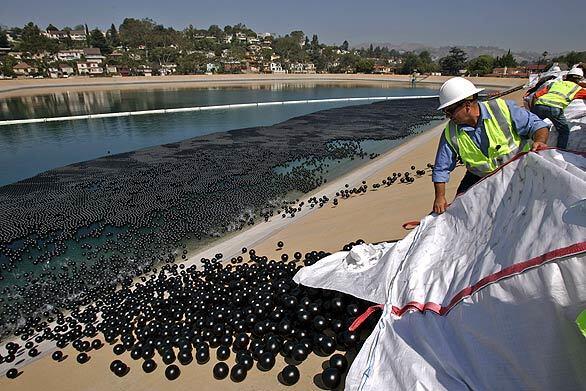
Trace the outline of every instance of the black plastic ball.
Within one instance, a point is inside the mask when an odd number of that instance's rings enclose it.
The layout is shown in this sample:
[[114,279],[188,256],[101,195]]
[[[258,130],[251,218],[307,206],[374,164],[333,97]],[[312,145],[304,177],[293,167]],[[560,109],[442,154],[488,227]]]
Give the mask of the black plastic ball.
[[329,365],[330,367],[338,369],[341,373],[344,373],[348,367],[348,361],[346,357],[341,354],[335,354],[329,358]]
[[15,379],[19,374],[17,369],[15,368],[10,368],[6,373],[6,377],[10,379]]
[[157,367],[157,366],[156,362],[152,359],[148,359],[144,361],[142,365],[142,368],[145,373],[150,373],[154,371]]
[[230,372],[230,377],[233,382],[240,382],[244,380],[246,378],[247,372],[246,368],[241,364],[235,364],[237,365],[233,366]]
[[334,389],[338,387],[340,383],[341,379],[341,375],[339,370],[335,368],[328,368],[321,374],[322,381],[324,385],[327,389]]
[[59,350],[53,352],[51,358],[55,361],[61,361],[63,358],[63,352]]
[[214,366],[213,371],[213,375],[215,379],[220,380],[225,379],[228,375],[230,372],[229,368],[227,364],[223,362],[219,362]]
[[219,346],[216,352],[216,356],[219,361],[223,361],[227,360],[230,356],[230,349],[229,347],[225,345],[220,345],[222,346]]
[[165,375],[167,379],[172,381],[173,380],[177,379],[180,375],[181,372],[178,366],[174,364],[168,366],[165,370]]
[[89,361],[90,358],[89,357],[86,352],[82,352],[77,355],[76,359],[79,364],[83,364]]
[[201,365],[206,363],[209,361],[210,357],[209,350],[205,349],[201,349],[196,352],[196,359],[197,363]]
[[300,375],[299,371],[297,367],[293,365],[286,365],[288,366],[284,367],[280,374],[281,376],[282,383],[288,386],[289,386],[293,385],[297,383],[300,377]]
[[260,370],[264,371],[268,371],[272,369],[275,364],[275,357],[273,353],[269,352],[264,352],[260,357],[258,362],[258,366]]

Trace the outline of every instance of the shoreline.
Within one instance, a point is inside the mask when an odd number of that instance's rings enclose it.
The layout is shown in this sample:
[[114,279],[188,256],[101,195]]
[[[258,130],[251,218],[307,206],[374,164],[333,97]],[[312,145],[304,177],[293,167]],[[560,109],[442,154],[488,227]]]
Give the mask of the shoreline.
[[[78,76],[66,79],[17,79],[0,81],[0,99],[65,92],[93,91],[115,89],[119,90],[167,88],[206,88],[220,86],[241,86],[253,84],[290,83],[371,83],[403,83],[410,86],[410,75],[347,74],[317,74],[301,75],[287,74],[283,75],[241,74],[228,74],[226,75],[199,75],[157,76],[147,77],[141,76],[100,78],[82,77]],[[526,79],[483,77],[472,77],[468,79],[480,86],[498,88],[506,88],[524,83]],[[430,76],[418,82],[418,85],[439,85],[451,77],[449,76]]]

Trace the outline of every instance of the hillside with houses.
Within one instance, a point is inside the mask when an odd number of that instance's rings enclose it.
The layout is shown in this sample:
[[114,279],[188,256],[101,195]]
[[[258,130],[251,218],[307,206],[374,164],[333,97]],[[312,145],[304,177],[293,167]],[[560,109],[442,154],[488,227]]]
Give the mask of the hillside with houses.
[[144,76],[182,74],[246,73],[295,74],[331,73],[430,74],[459,74],[522,77],[542,70],[557,61],[562,67],[586,60],[586,52],[572,52],[554,58],[548,57],[547,52],[535,62],[520,61],[509,51],[495,57],[483,53],[471,59],[465,49],[451,47],[445,56],[439,57],[427,50],[404,51],[384,46],[363,45],[351,49],[347,40],[337,46],[321,43],[317,35],[308,36],[302,30],[283,35],[256,32],[242,24],[221,28],[215,24],[204,30],[191,25],[182,30],[166,27],[151,20],[127,18],[117,28],[113,23],[108,30],[90,29],[85,25],[58,28],[51,24],[43,30],[31,22],[22,27],[0,28],[0,77],[68,78],[74,76],[108,77],[119,76]]

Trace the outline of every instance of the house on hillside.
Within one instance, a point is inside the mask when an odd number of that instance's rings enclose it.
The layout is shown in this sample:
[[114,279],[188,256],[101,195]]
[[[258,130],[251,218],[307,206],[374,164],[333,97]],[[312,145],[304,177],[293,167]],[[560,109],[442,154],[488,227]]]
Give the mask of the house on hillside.
[[84,49],[83,50],[83,54],[87,62],[94,62],[100,64],[105,60],[105,56],[102,55],[100,49],[98,48],[86,48]]
[[269,68],[271,73],[276,74],[282,74],[287,73],[285,69],[284,71],[280,63],[272,62],[271,61]]
[[71,40],[76,41],[84,41],[88,38],[84,29],[79,29],[81,30],[71,30],[69,33]]
[[394,70],[389,65],[375,64],[373,69],[373,73],[378,74],[394,74]]
[[58,40],[63,40],[67,39],[69,35],[67,31],[61,30],[46,30],[46,31],[42,33],[42,34],[48,38]]
[[29,76],[38,72],[38,68],[34,66],[32,66],[25,62],[20,62],[13,67],[13,72],[18,76]]
[[81,61],[77,63],[78,74],[81,75],[99,76],[103,75],[104,71],[104,69],[98,63],[94,62]]
[[146,65],[140,65],[136,70],[136,71],[139,76],[142,76],[151,77],[153,73],[152,68]]
[[72,50],[61,50],[57,52],[56,56],[56,60],[59,61],[75,61],[80,60],[83,54],[83,50],[80,50],[74,49]]
[[74,74],[74,69],[71,65],[67,64],[59,64],[59,70],[61,75],[68,77]]

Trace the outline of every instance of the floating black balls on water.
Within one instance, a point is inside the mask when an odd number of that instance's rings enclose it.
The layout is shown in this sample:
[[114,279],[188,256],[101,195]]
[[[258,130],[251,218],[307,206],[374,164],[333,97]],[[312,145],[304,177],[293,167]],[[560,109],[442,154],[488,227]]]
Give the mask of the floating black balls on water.
[[289,258],[288,255],[289,254],[283,254],[281,255],[281,259],[283,262],[287,262]]
[[322,331],[327,328],[328,325],[327,322],[326,318],[320,315],[316,315],[318,316],[315,316],[312,322],[313,326],[314,329],[318,331]]
[[220,345],[217,350],[216,352],[216,356],[218,360],[223,361],[227,360],[230,356],[230,350],[229,346],[224,345]]
[[277,243],[277,247],[280,248],[282,248],[284,245],[283,241],[278,241]]
[[15,368],[10,368],[6,373],[6,377],[10,379],[15,379],[18,375],[18,370]]
[[269,352],[264,352],[260,357],[258,362],[258,366],[260,370],[264,371],[268,371],[272,369],[275,364],[275,357],[273,353]]
[[143,348],[142,353],[142,357],[145,359],[150,359],[154,357],[155,352],[153,347],[151,346],[147,346]]
[[81,352],[77,355],[76,359],[79,364],[83,364],[89,361],[89,357],[86,352]]
[[348,361],[346,357],[344,355],[340,354],[335,354],[330,357],[329,362],[329,367],[334,368],[339,369],[340,373],[344,373],[348,367]]
[[215,379],[220,380],[225,379],[228,375],[230,372],[229,368],[227,364],[223,362],[219,362],[214,366],[213,371],[213,375]]
[[157,366],[156,362],[152,359],[146,359],[142,364],[142,368],[145,373],[149,373],[153,372],[156,368]]
[[294,259],[299,260],[303,257],[302,256],[301,252],[295,252],[294,255]]
[[246,368],[241,364],[235,364],[237,365],[233,366],[230,372],[230,379],[234,382],[240,382],[242,381],[246,378],[247,372]]
[[300,375],[299,371],[296,366],[292,365],[286,365],[288,366],[284,367],[280,374],[283,384],[289,386],[293,385],[297,383],[300,377]]
[[196,359],[197,363],[201,365],[206,363],[209,361],[210,357],[209,350],[205,349],[199,349],[196,353]]
[[165,375],[167,379],[172,381],[173,380],[177,379],[180,375],[180,370],[178,366],[174,364],[168,366],[165,370]]
[[323,371],[322,376],[321,374],[322,381],[324,385],[327,389],[334,389],[338,387],[340,383],[341,379],[341,375],[339,370],[336,368],[332,368],[330,367]]
[[29,358],[30,357],[34,357],[38,355],[39,354],[38,350],[34,347],[32,348],[28,351]]

